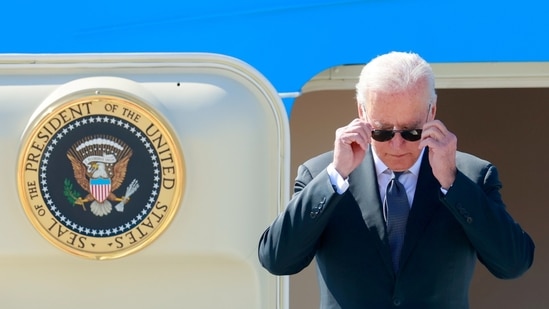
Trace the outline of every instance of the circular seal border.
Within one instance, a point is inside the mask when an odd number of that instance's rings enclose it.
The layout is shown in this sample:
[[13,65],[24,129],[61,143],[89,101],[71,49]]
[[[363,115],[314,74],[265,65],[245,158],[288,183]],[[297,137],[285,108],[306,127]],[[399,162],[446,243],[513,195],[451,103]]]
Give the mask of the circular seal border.
[[[113,259],[126,256],[144,248],[156,239],[168,227],[178,210],[185,187],[185,169],[184,160],[180,147],[170,126],[155,110],[140,100],[123,98],[115,95],[98,94],[57,101],[46,108],[27,127],[22,143],[17,166],[17,181],[19,196],[26,214],[32,224],[42,236],[59,249],[78,256],[99,260]],[[137,147],[148,153],[149,164],[134,161],[133,170],[149,165],[151,169],[145,174],[138,174],[133,181],[138,183],[143,178],[145,184],[140,189],[138,184],[130,192],[132,177],[126,177],[119,185],[119,197],[111,190],[111,197],[117,197],[118,205],[128,203],[126,207],[135,209],[130,216],[120,217],[109,224],[104,224],[105,218],[117,212],[113,209],[107,211],[99,209],[91,216],[92,209],[86,209],[86,199],[70,197],[71,193],[84,192],[82,177],[76,177],[80,168],[86,166],[82,160],[69,161],[66,147],[60,151],[66,156],[61,157],[56,147],[65,136],[76,135],[77,127],[83,138],[105,141],[111,144],[125,143],[110,136],[107,132],[119,130],[138,143]],[[75,176],[62,179],[56,177],[65,175],[54,166],[54,162],[63,162],[71,166]],[[82,215],[66,215],[62,209],[78,208],[89,217],[84,221],[80,221]],[[107,126],[102,135],[81,128],[91,124]],[[138,190],[146,190],[148,196],[137,201],[129,195]],[[60,190],[54,190],[54,186],[64,182],[64,201],[60,196]],[[119,168],[127,176],[133,169],[128,165]],[[92,182],[88,176],[89,185],[90,197]],[[101,226],[93,225],[103,219]],[[111,184],[114,189],[116,180]],[[80,148],[87,144],[82,142]]]

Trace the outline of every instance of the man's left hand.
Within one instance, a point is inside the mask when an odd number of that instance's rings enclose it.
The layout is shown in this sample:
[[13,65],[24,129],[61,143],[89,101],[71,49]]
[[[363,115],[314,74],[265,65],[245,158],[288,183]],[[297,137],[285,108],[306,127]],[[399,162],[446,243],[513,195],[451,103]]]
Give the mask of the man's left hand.
[[442,186],[442,188],[449,189],[455,180],[456,172],[456,163],[457,137],[451,132],[450,132],[442,122],[438,120],[434,120],[426,123],[423,127],[422,138],[419,146],[420,148],[429,147],[429,159],[433,174]]

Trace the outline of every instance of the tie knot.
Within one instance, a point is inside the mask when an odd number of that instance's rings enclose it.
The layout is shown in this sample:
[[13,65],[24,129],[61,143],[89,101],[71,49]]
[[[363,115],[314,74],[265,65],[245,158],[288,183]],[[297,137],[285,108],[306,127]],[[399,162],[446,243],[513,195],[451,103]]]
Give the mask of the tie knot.
[[399,177],[406,172],[395,172],[394,170],[393,175],[394,173],[394,179],[398,181]]

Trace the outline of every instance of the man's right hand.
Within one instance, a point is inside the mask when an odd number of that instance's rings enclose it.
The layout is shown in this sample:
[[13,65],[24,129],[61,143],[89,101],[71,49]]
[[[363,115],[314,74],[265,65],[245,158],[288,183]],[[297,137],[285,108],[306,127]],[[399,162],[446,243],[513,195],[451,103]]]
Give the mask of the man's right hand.
[[349,175],[363,160],[371,140],[371,133],[372,129],[371,125],[363,120],[356,118],[346,126],[337,129],[335,135],[333,165],[337,172],[338,172],[345,180]]

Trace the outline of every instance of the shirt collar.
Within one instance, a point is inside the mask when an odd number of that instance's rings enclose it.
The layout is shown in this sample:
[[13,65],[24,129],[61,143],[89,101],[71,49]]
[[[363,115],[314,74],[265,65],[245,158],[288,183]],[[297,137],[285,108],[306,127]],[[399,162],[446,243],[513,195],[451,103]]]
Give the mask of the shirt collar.
[[[376,170],[376,173],[379,178],[380,174],[387,172],[385,171],[390,171],[386,165],[385,165],[372,148],[369,149],[373,152],[372,153]],[[408,171],[409,172],[417,177],[418,177],[421,163],[425,150],[425,147],[420,153],[417,160],[416,161],[411,167]]]

